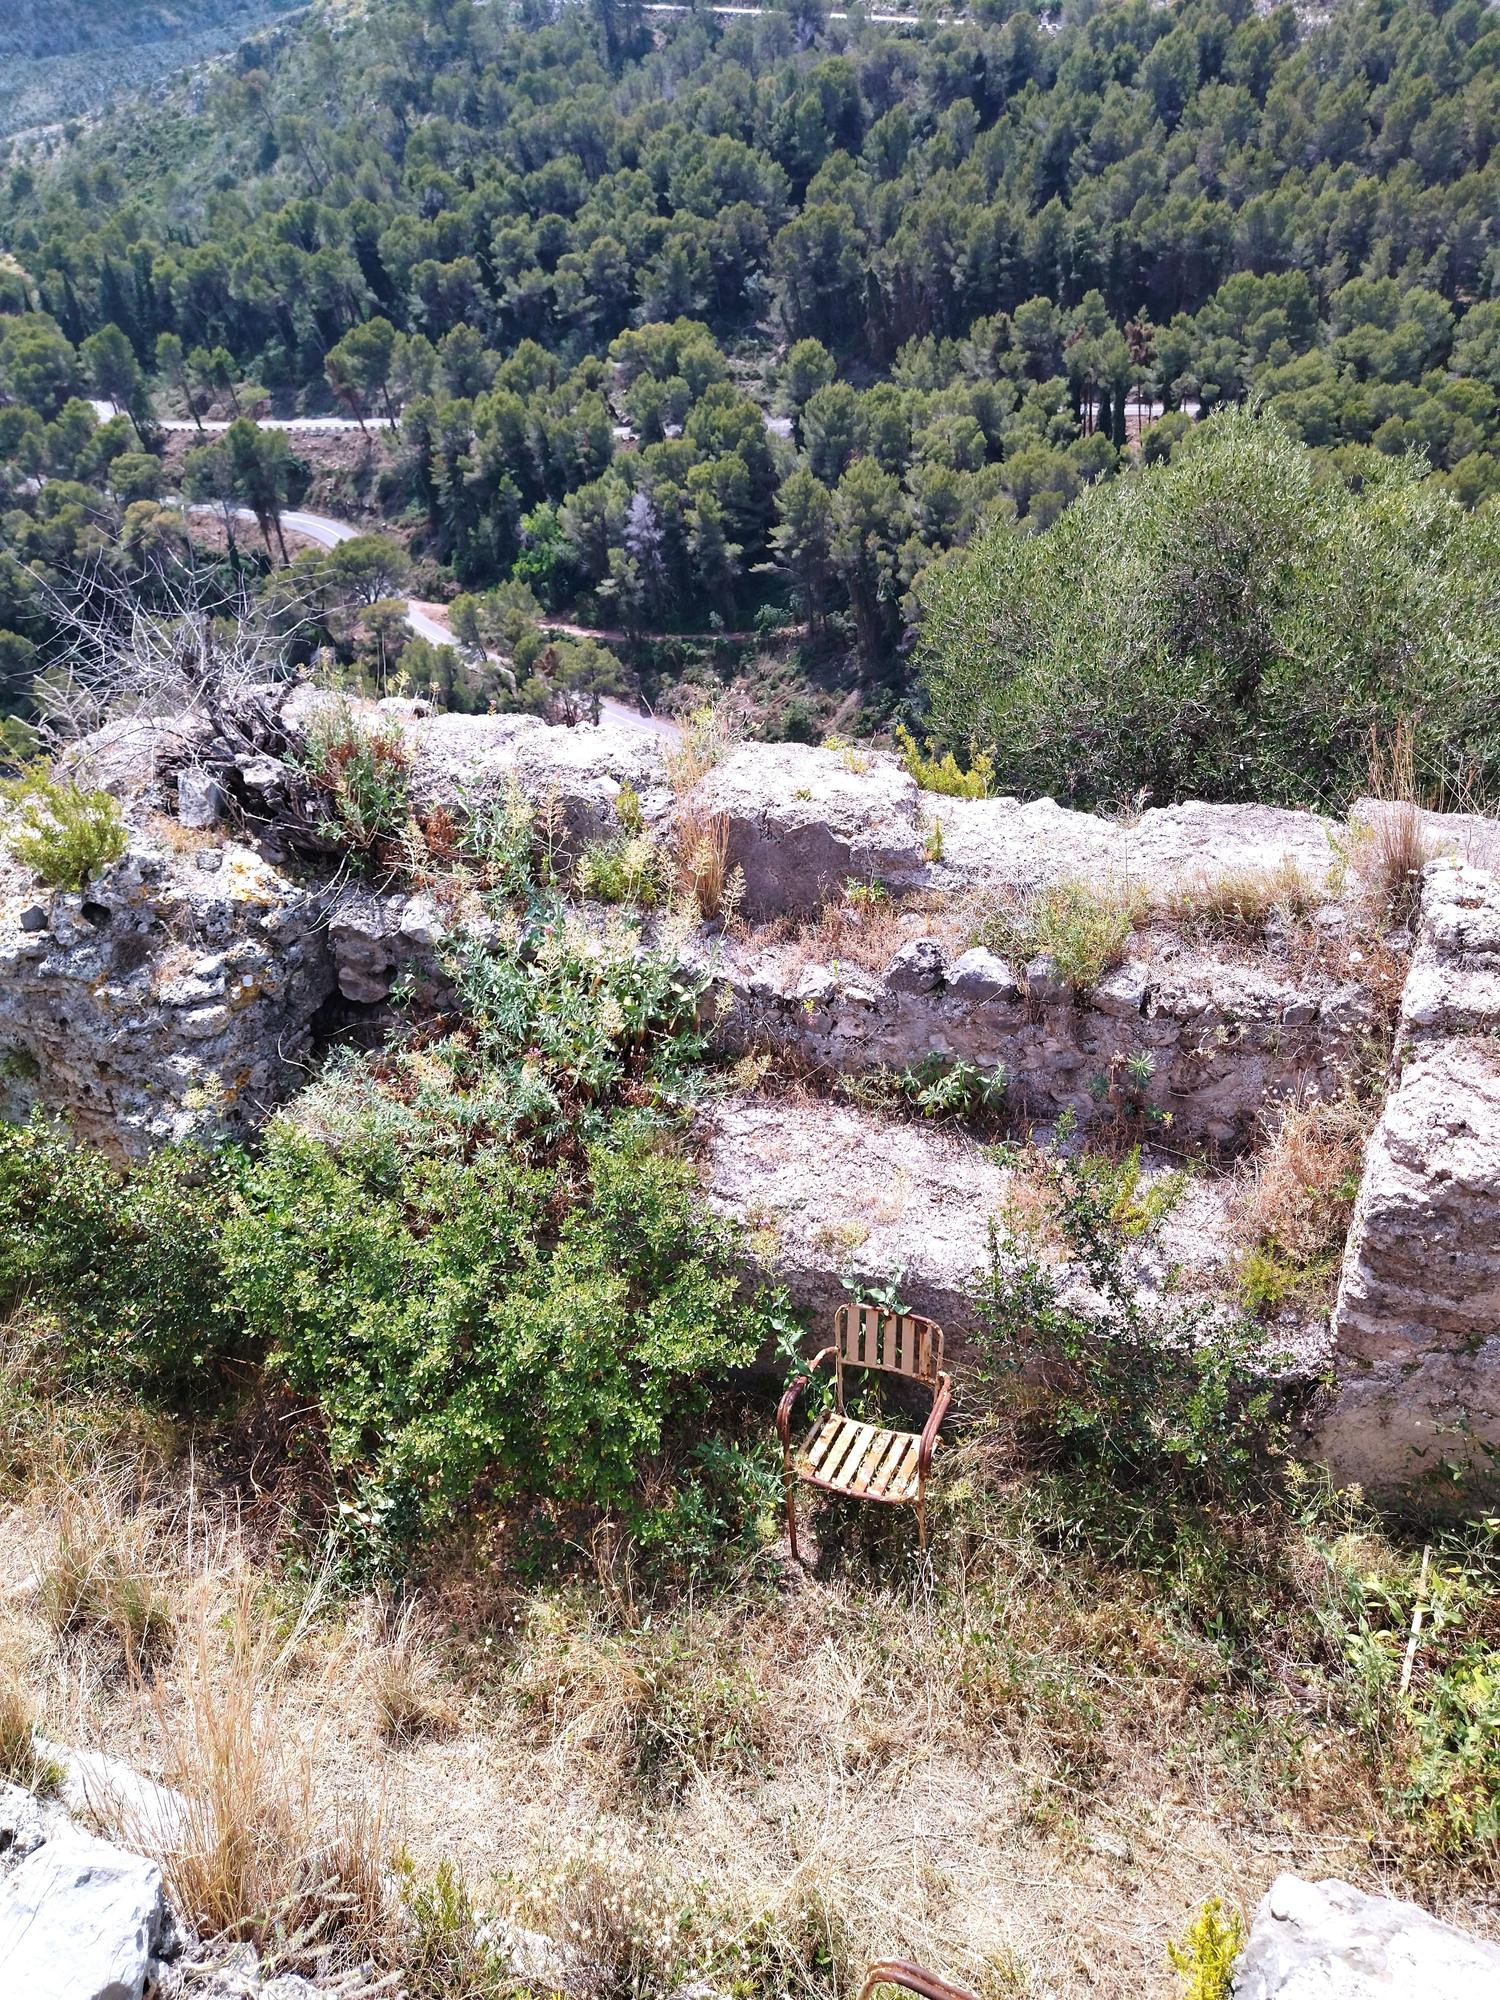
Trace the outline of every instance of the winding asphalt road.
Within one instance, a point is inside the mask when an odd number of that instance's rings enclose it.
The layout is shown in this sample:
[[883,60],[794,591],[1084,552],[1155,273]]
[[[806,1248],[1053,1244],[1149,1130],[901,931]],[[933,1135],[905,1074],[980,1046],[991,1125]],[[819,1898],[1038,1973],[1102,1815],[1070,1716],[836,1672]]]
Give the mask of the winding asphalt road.
[[[639,709],[610,697],[600,697],[601,721],[656,740],[677,741],[682,734],[678,725],[647,710]],[[282,529],[295,532],[329,550],[368,531],[343,521],[302,510],[288,510],[280,516]],[[407,623],[416,635],[434,644],[452,645],[456,643],[448,626],[435,613],[439,608],[411,598],[405,599]],[[568,625],[565,621],[542,619],[543,626],[572,636],[603,637],[600,629]],[[186,511],[222,518],[221,507],[204,502]],[[254,525],[256,517],[248,507],[230,509],[233,519]]]

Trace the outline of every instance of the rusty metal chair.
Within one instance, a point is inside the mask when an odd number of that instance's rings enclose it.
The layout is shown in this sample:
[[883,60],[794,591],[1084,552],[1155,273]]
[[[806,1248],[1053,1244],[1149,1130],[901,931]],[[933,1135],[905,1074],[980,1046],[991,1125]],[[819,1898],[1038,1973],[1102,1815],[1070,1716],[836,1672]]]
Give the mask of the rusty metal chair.
[[877,1988],[883,1985],[895,1986],[922,1997],[922,2000],[976,2000],[969,1991],[909,1962],[890,1960],[871,1963],[858,2000],[870,2000]]
[[[819,1352],[806,1372],[795,1379],[780,1402],[776,1420],[783,1447],[785,1496],[792,1557],[798,1560],[796,1486],[799,1480],[825,1490],[885,1504],[914,1504],[917,1510],[920,1546],[926,1548],[925,1484],[951,1394],[951,1380],[942,1370],[942,1331],[932,1320],[867,1304],[839,1306],[834,1317],[834,1342]],[[845,1413],[844,1368],[882,1369],[932,1386],[932,1407],[921,1433],[887,1429],[853,1419]],[[792,1447],[791,1422],[795,1403],[816,1369],[831,1358],[834,1369],[834,1405],[816,1420],[800,1448]]]

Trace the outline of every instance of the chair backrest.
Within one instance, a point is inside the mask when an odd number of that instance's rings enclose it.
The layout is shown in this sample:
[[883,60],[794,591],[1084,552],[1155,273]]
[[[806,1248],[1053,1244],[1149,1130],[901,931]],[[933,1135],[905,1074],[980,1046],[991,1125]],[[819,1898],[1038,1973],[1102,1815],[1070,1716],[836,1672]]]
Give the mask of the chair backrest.
[[880,1986],[892,1986],[920,1996],[922,2000],[974,2000],[974,1996],[964,1988],[909,1962],[890,1960],[871,1964],[859,2000],[870,2000]]
[[900,1314],[876,1305],[861,1303],[840,1306],[835,1313],[835,1348],[840,1384],[843,1365],[883,1369],[934,1385],[942,1367],[942,1330],[933,1320],[914,1315]]

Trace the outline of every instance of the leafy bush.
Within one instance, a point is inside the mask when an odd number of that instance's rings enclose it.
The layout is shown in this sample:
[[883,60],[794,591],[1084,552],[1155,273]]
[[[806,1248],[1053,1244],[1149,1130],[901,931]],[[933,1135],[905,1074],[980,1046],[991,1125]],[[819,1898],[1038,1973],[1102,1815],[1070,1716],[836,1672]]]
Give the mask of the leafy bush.
[[0,785],[0,804],[6,814],[2,837],[12,854],[53,889],[78,890],[103,867],[123,856],[127,846],[127,833],[116,801],[104,790],[85,791],[71,782],[35,771]]
[[72,1359],[90,1376],[122,1382],[150,1396],[192,1400],[211,1393],[225,1362],[244,1350],[244,1329],[223,1303],[217,1240],[244,1163],[235,1152],[166,1147],[127,1172],[120,1172],[95,1149],[73,1144],[64,1128],[39,1117],[23,1128],[0,1125],[0,1301],[10,1304],[31,1296],[62,1314]]
[[1500,670],[1500,615],[1489,583],[1500,560],[1500,514],[1466,512],[1407,459],[1374,457],[1355,493],[1269,418],[1233,409],[1211,417],[1163,462],[1090,489],[1042,535],[1002,524],[928,571],[923,590],[922,655],[935,742],[958,749],[974,741],[1003,746],[998,776],[1006,788],[1092,806],[1140,797],[1347,803],[1365,784],[1371,727],[1387,737],[1403,718],[1415,717],[1415,762],[1428,779],[1466,770],[1488,791],[1500,777],[1500,736],[1487,692]]
[[610,840],[594,842],[585,847],[575,870],[575,884],[582,895],[605,904],[629,904],[648,909],[661,899],[665,864],[658,844],[648,832],[624,833]]
[[1003,1064],[986,1071],[969,1061],[932,1054],[898,1071],[882,1068],[864,1075],[843,1078],[843,1091],[855,1101],[873,1109],[909,1108],[930,1119],[954,1118],[973,1119],[1002,1111],[1012,1078]]
[[1060,1269],[1015,1235],[996,1238],[987,1284],[981,1294],[981,1374],[990,1384],[1014,1387],[1030,1368],[1049,1386],[1033,1430],[1041,1450],[1102,1481],[1210,1501],[1237,1501],[1254,1492],[1280,1440],[1273,1390],[1275,1362],[1257,1328],[1206,1301],[1142,1282],[1140,1253],[1156,1234],[1162,1211],[1136,1205],[1127,1222],[1119,1176],[1090,1162],[1051,1155],[1037,1162],[1050,1214],[1075,1269]]
[[1066,878],[994,907],[976,924],[972,941],[1023,967],[1040,954],[1051,958],[1057,978],[1081,991],[1091,988],[1121,961],[1133,925],[1142,911],[1140,899],[1120,890]]
[[759,1341],[758,1319],[739,1295],[725,1232],[704,1215],[693,1170],[623,1124],[589,1147],[578,1175],[527,1165],[493,1147],[466,1159],[416,1158],[400,1163],[385,1146],[338,1152],[281,1123],[246,1183],[244,1207],[225,1230],[225,1264],[231,1300],[272,1347],[272,1366],[298,1393],[318,1400],[326,1414],[330,1457],[389,1535],[440,1526],[485,1482],[494,1490],[616,1505],[627,1498],[642,1464],[660,1449],[667,1427],[703,1409],[713,1377],[751,1358]]
[[408,788],[409,760],[399,726],[386,720],[369,728],[344,700],[320,705],[309,726],[306,749],[309,771],[328,800],[328,817],[321,830],[360,856],[388,863],[391,849],[404,833],[409,813]]
[[903,766],[921,790],[964,799],[975,799],[985,797],[992,788],[995,761],[992,750],[973,754],[968,771],[961,769],[951,749],[939,753],[930,746],[924,751],[912,731],[904,725],[898,725],[895,734]]

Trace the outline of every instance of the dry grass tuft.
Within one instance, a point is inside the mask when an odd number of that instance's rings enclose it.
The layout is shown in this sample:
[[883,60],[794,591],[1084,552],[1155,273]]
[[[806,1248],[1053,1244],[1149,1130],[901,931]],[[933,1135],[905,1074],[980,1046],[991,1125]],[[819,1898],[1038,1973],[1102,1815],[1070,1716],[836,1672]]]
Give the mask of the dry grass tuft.
[[1242,1298],[1252,1310],[1274,1310],[1293,1298],[1308,1308],[1325,1304],[1331,1294],[1358,1190],[1364,1145],[1375,1115],[1374,1105],[1349,1095],[1333,1100],[1310,1099],[1286,1109],[1276,1130],[1251,1167],[1235,1205],[1235,1225],[1241,1240],[1237,1274]]
[[1309,882],[1295,862],[1286,857],[1273,869],[1245,868],[1214,873],[1203,869],[1185,881],[1167,897],[1163,909],[1168,919],[1190,936],[1211,939],[1253,940],[1261,937],[1274,917],[1286,921],[1305,915],[1326,898],[1326,890]]
[[313,1747],[299,1730],[288,1700],[287,1671],[299,1634],[278,1645],[264,1615],[258,1615],[248,1579],[242,1579],[229,1610],[219,1614],[206,1596],[179,1656],[181,1670],[171,1686],[158,1680],[149,1691],[165,1755],[166,1779],[184,1795],[185,1809],[173,1826],[135,1822],[123,1806],[116,1812],[114,1832],[159,1859],[174,1908],[201,1936],[251,1940],[284,1965],[357,1961],[381,1935],[385,1912],[382,1870],[385,1842],[381,1804],[365,1796],[332,1812],[319,1811],[315,1800]]
[[738,870],[728,870],[729,824],[727,815],[683,807],[677,823],[679,885],[705,921],[730,916],[741,891],[743,878]]
[[1398,724],[1387,743],[1372,728],[1367,789],[1376,809],[1365,813],[1352,831],[1351,867],[1363,897],[1378,922],[1402,928],[1411,926],[1420,900],[1422,872],[1441,850],[1425,829],[1424,812],[1432,805],[1419,785],[1415,761],[1415,731],[1410,722]]
[[380,1608],[381,1632],[366,1665],[366,1677],[381,1739],[392,1745],[447,1733],[457,1724],[456,1711],[443,1686],[436,1657],[435,1630],[431,1617],[416,1602],[408,1600],[397,1608],[386,1604]]
[[720,702],[697,709],[685,720],[678,740],[664,751],[663,764],[668,781],[679,800],[684,799],[708,773],[729,754],[736,741],[736,722],[728,703]]
[[129,1511],[124,1504],[117,1478],[107,1468],[95,1467],[59,1481],[53,1494],[57,1520],[55,1548],[40,1578],[40,1600],[44,1616],[56,1635],[72,1634],[111,1644],[133,1674],[169,1651],[175,1631],[170,1602],[151,1549],[152,1522],[145,1510]]
[[1285,1254],[1307,1264],[1342,1247],[1357,1191],[1364,1144],[1372,1124],[1372,1108],[1348,1096],[1330,1100],[1311,1099],[1286,1109],[1272,1138],[1257,1158],[1237,1210],[1242,1229],[1255,1240],[1273,1243]]
[[39,1749],[36,1738],[36,1710],[28,1687],[12,1663],[0,1661],[0,1778],[43,1796],[57,1790],[62,1774],[56,1763]]

